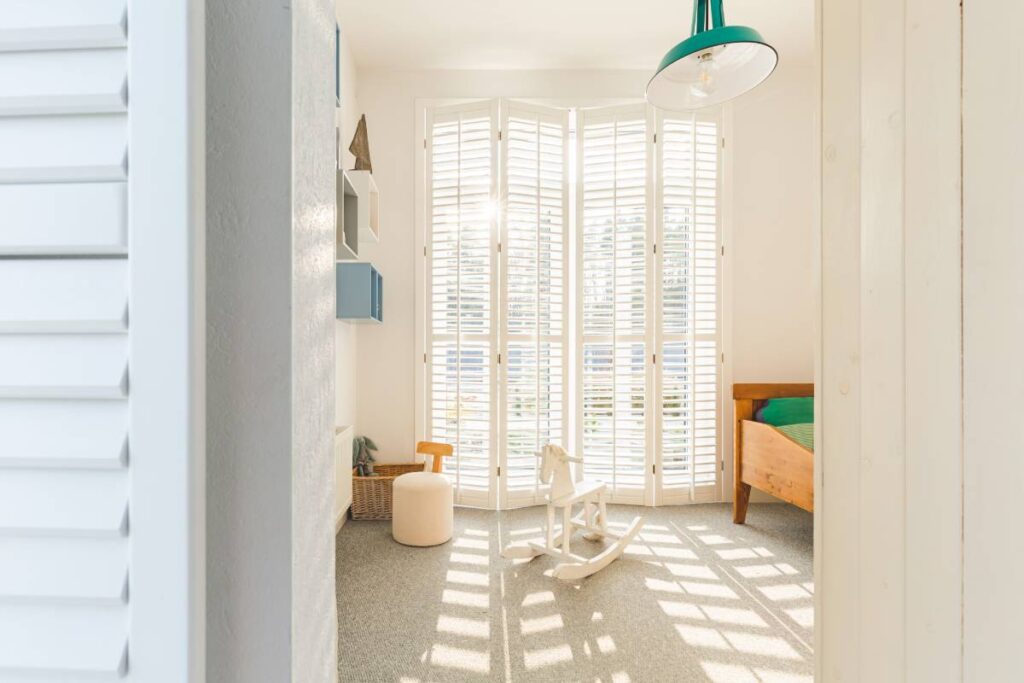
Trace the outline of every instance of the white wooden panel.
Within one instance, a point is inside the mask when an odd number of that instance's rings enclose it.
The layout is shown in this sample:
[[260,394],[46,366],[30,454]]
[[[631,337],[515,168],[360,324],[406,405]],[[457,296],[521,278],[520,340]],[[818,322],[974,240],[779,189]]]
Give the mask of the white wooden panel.
[[102,183],[13,185],[0,185],[0,254],[17,255],[24,254],[57,255],[80,254],[124,254],[127,247],[127,195],[126,184],[122,182]]
[[41,680],[62,681],[79,680],[82,675],[96,676],[104,674],[111,677],[124,674],[127,669],[127,644],[128,616],[125,610],[115,607],[100,609],[93,607],[84,608],[45,609],[38,606],[5,606],[0,612],[0,680],[12,680],[9,676],[21,676],[13,680]]
[[126,472],[74,472],[23,470],[6,470],[0,478],[0,536],[34,536],[105,537],[121,536],[127,533],[128,476]]
[[81,48],[120,47],[126,45],[127,17],[125,0],[5,0],[0,18],[0,51],[57,50]]
[[0,332],[47,332],[56,333],[125,331],[127,327],[127,302],[128,261],[124,259],[77,259],[47,260],[0,260],[0,290],[4,295],[0,300]]
[[127,393],[127,335],[63,335],[59,336],[21,335],[0,336],[0,397],[9,398],[121,398]]
[[127,94],[126,51],[121,49],[45,52],[16,52],[0,53],[0,115],[66,114],[87,113],[122,112],[126,110]]
[[958,679],[961,671],[962,606],[961,523],[962,519],[961,278],[961,174],[960,93],[961,25],[959,0],[906,0],[906,123],[905,238],[906,444],[906,681],[941,681]]
[[5,150],[0,160],[0,183],[99,181],[124,180],[126,176],[127,116],[115,114],[79,116],[49,116],[0,118],[0,149]]
[[963,178],[964,208],[963,246],[964,358],[964,680],[972,683],[1019,680],[1024,591],[1020,584],[1024,562],[1024,540],[1019,521],[1024,478],[1024,365],[1021,361],[1024,339],[1024,171],[1021,161],[1024,148],[1024,46],[1017,33],[1024,20],[1024,2],[964,2]]
[[0,605],[46,603],[55,605],[122,604],[127,603],[128,556],[126,539],[0,538],[0,557],[5,558],[0,564]]
[[128,404],[124,401],[6,401],[0,411],[0,432],[4,440],[4,447],[0,453],[0,467],[71,468],[122,468],[128,463]]

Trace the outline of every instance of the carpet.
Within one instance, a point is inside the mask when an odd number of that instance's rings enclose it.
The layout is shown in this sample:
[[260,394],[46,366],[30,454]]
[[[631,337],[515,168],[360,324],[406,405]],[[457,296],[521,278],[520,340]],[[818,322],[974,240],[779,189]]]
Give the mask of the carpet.
[[[570,584],[544,575],[558,562],[548,557],[512,562],[499,556],[505,543],[542,536],[543,507],[501,512],[457,508],[454,539],[445,545],[420,549],[401,546],[390,538],[390,522],[348,521],[337,537],[337,590],[339,625],[339,678],[346,683],[420,683],[450,681],[661,683],[683,682],[742,683],[811,683],[813,679],[813,613],[812,516],[790,505],[751,504],[746,526],[732,525],[729,504],[709,504],[658,508],[609,506],[610,522],[624,527],[637,513],[646,516],[644,529],[622,558],[592,577]],[[591,556],[602,546],[576,538],[574,551]]]

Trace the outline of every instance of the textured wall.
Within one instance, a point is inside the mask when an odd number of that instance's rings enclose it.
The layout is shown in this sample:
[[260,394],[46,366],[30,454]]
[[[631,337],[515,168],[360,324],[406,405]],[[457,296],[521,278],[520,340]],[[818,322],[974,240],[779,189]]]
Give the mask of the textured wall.
[[207,680],[221,683],[289,680],[290,673],[291,573],[291,315],[291,18],[279,5],[250,0],[212,0],[207,3],[207,460],[208,587],[207,596]]
[[333,8],[329,0],[302,0],[285,6],[253,0],[212,0],[207,7],[208,430],[208,639],[207,680],[219,683],[300,681],[318,683],[335,680],[337,655],[333,563],[334,281]]
[[292,485],[292,682],[308,683],[334,681],[337,675],[337,623],[334,587],[334,528],[335,510],[333,443],[335,408],[334,382],[335,272],[335,235],[334,12],[331,0],[297,0],[292,3],[293,20],[292,87],[292,392],[293,396],[292,443],[293,480]]

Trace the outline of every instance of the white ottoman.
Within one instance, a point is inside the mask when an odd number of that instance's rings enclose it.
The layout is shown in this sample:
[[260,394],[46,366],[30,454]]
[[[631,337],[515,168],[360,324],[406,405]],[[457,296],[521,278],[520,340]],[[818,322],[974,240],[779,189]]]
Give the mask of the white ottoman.
[[393,481],[392,516],[392,531],[394,539],[401,544],[413,546],[430,546],[446,543],[453,535],[453,486],[444,475],[428,472],[414,472],[400,475]]

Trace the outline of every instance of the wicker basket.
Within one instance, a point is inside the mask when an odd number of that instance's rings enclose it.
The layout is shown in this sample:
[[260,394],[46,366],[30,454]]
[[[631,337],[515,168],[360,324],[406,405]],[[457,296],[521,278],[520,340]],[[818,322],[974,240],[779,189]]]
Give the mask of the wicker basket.
[[398,476],[406,473],[423,471],[423,464],[408,463],[410,464],[386,464],[374,465],[374,472],[378,475],[370,477],[359,476],[353,468],[353,496],[351,508],[351,517],[355,520],[387,520],[392,518],[392,488],[394,479]]

